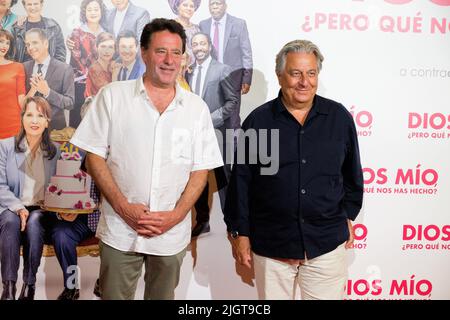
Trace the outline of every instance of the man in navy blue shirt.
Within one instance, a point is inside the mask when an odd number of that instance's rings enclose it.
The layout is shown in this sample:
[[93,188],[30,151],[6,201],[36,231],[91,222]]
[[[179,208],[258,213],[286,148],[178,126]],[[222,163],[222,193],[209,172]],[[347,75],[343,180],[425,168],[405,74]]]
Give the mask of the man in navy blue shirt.
[[[310,41],[296,40],[285,45],[276,57],[276,71],[281,89],[278,97],[254,110],[243,123],[231,179],[229,184],[224,218],[230,233],[234,256],[238,263],[250,267],[254,263],[256,283],[260,299],[296,299],[299,287],[303,299],[342,299],[347,278],[346,250],[353,242],[352,220],[356,218],[362,206],[363,196],[363,180],[356,129],[351,115],[341,104],[316,94],[323,57],[318,47]],[[266,170],[274,164],[266,162],[266,154],[277,161],[277,170]]]

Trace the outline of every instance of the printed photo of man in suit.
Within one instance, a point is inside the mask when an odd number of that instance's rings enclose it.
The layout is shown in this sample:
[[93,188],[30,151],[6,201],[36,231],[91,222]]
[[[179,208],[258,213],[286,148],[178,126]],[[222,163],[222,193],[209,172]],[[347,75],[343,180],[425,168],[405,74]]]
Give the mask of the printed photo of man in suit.
[[[253,67],[252,50],[247,27],[245,20],[233,16],[227,13],[227,5],[226,0],[209,0],[209,10],[212,18],[201,21],[199,25],[202,32],[210,35],[214,49],[217,54],[217,60],[220,62],[230,66],[233,70],[232,77],[234,84],[243,95],[249,92],[252,79],[252,71]],[[240,94],[239,97],[239,103],[235,114],[233,114],[233,128],[240,128]]]
[[146,24],[150,22],[150,16],[149,12],[145,9],[134,5],[131,1],[127,0],[111,0],[112,5],[113,4],[114,8],[107,11],[106,15],[105,24],[105,28],[108,32],[112,34],[117,38],[120,32],[127,30],[132,31],[137,37],[137,39],[140,39],[143,29]]
[[24,65],[26,76],[26,91],[32,90],[36,92],[35,94],[43,97],[50,103],[52,110],[52,115],[50,125],[50,129],[62,129],[66,127],[66,122],[64,114],[64,110],[69,110],[73,109],[74,101],[74,75],[72,67],[54,58],[49,55],[49,43],[45,31],[41,29],[34,28],[28,31],[25,35],[25,44],[29,55],[31,56],[32,60],[25,62]]
[[[234,151],[234,142],[232,138],[230,142],[225,139],[227,129],[234,129],[232,116],[238,108],[239,97],[230,75],[232,71],[231,67],[221,63],[211,56],[212,46],[211,40],[208,34],[202,33],[198,33],[193,36],[191,41],[195,62],[192,68],[193,72],[187,75],[187,80],[193,92],[200,96],[208,105],[215,130],[220,132],[223,139],[219,143],[222,150],[222,155],[225,166],[215,169],[215,173],[222,210],[225,204],[226,187],[231,173],[231,166],[230,161],[226,162],[226,151],[230,150]],[[209,211],[208,198],[209,188],[207,184],[200,197],[195,205],[196,213],[196,225],[192,232],[192,237],[195,237],[210,230],[209,221]]]
[[14,36],[16,46],[15,61],[20,62],[30,61],[33,58],[28,55],[25,44],[25,35],[27,31],[36,28],[45,30],[49,45],[49,55],[58,60],[64,62],[66,61],[66,48],[64,42],[64,38],[61,27],[54,19],[42,16],[42,13],[44,4],[44,0],[22,0],[23,6],[27,15],[25,21],[17,21],[12,27],[11,31]]
[[132,31],[126,30],[121,32],[118,36],[116,41],[119,58],[116,62],[120,63],[120,68],[116,68],[118,72],[113,72],[113,81],[117,81],[132,80],[136,79],[140,77],[144,74],[146,68],[139,57],[137,60],[137,55],[139,48],[138,41],[136,37]]

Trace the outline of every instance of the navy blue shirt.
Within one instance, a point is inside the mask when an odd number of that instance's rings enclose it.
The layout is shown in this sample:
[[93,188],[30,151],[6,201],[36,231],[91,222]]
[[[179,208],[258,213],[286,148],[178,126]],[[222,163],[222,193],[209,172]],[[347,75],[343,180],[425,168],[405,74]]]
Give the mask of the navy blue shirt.
[[[261,169],[270,167],[265,158],[261,156],[259,146],[257,151],[253,151],[248,139],[241,135],[237,150],[245,150],[245,161],[238,161],[239,156],[235,153],[235,161],[228,189],[224,217],[228,229],[250,237],[252,251],[259,255],[274,258],[304,259],[305,255],[309,259],[328,253],[347,240],[349,235],[347,219],[355,220],[361,208],[363,197],[363,178],[356,130],[352,116],[341,104],[317,95],[303,126],[290,114],[281,101],[281,91],[278,98],[258,107],[247,117],[242,126],[242,130],[255,129],[267,129],[269,139],[263,139],[259,134],[257,145],[266,147],[271,158],[275,156],[276,148],[272,148],[271,130],[279,129],[279,168],[277,174],[267,175],[261,174]],[[253,156],[257,156],[257,161],[251,160]]]

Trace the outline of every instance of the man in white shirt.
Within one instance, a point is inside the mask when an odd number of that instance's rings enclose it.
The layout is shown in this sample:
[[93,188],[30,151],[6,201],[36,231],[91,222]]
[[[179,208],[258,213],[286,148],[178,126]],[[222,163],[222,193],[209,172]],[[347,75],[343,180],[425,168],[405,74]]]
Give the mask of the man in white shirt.
[[88,151],[86,165],[103,195],[102,212],[96,236],[100,238],[100,290],[103,299],[133,299],[144,262],[146,270],[144,299],[174,299],[174,291],[178,283],[181,264],[190,241],[191,223],[191,209],[204,188],[209,170],[223,165],[208,106],[196,95],[180,88],[176,83],[186,45],[186,37],[183,27],[173,20],[155,19],[144,27],[141,45],[141,54],[147,70],[143,77],[133,81],[114,82],[102,88],[95,98],[90,109],[70,142]]

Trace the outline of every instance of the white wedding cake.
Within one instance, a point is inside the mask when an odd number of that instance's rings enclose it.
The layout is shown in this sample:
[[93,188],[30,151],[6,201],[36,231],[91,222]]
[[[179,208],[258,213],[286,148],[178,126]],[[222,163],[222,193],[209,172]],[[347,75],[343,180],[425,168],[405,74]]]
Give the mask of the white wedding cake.
[[44,206],[51,208],[57,208],[81,210],[92,209],[96,206],[90,195],[91,183],[92,179],[88,174],[80,169],[82,156],[78,147],[66,142],[61,145],[61,159],[57,160],[56,175],[50,178],[50,182],[45,193]]

